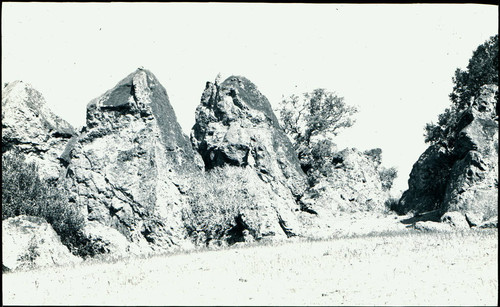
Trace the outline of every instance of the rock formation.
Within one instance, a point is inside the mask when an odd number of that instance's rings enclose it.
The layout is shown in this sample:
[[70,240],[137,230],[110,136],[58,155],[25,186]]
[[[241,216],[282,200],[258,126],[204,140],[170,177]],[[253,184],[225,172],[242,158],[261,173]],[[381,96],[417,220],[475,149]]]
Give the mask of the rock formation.
[[465,215],[471,226],[478,225],[482,222],[498,215],[498,119],[495,109],[498,97],[498,85],[484,85],[481,90],[481,94],[474,98],[470,106],[458,114],[458,121],[454,129],[454,145],[451,151],[439,145],[431,145],[420,157],[414,165],[409,178],[409,189],[403,193],[398,210],[405,214],[411,210],[418,212],[437,210],[443,214],[449,211],[458,211]]
[[376,211],[380,212],[384,210],[384,202],[388,197],[388,193],[382,189],[382,184],[376,163],[365,154],[354,148],[350,148],[337,152],[330,161],[325,161],[323,168],[328,174],[325,176],[320,176],[316,183],[309,189],[301,201],[309,210],[313,210],[319,215],[324,215],[329,216],[344,212],[348,213],[360,211]]
[[[307,187],[306,177],[302,171],[291,143],[282,130],[267,98],[259,92],[255,85],[246,78],[232,75],[221,84],[208,82],[201,98],[201,102],[196,111],[196,122],[192,130],[191,137],[193,145],[201,155],[208,171],[216,167],[227,165],[250,168],[270,189],[271,196],[263,198],[258,214],[255,212],[246,214],[247,220],[245,225],[262,224],[259,220],[263,215],[269,217],[265,227],[250,230],[258,238],[271,234],[275,236],[291,236],[300,232],[299,220],[300,208],[296,201],[301,197]],[[268,193],[263,189],[263,195]]]
[[2,153],[14,149],[25,155],[27,162],[35,162],[38,167],[40,177],[47,180],[57,180],[63,170],[60,158],[64,150],[70,139],[77,134],[71,125],[57,116],[46,106],[46,102],[42,95],[29,84],[19,81],[15,81],[6,85],[2,91]]
[[[79,136],[72,139],[65,150],[63,155],[68,165],[66,174],[69,179],[69,188],[73,196],[72,200],[79,206],[90,221],[84,231],[89,244],[99,252],[134,252],[160,251],[184,246],[188,242],[183,228],[181,212],[186,203],[182,194],[187,176],[194,176],[202,169],[202,161],[193,150],[188,137],[183,134],[170,103],[165,89],[151,72],[143,69],[138,69],[121,81],[112,89],[89,103],[87,107],[87,123]],[[118,232],[127,240],[119,237]]]
[[54,265],[59,265],[74,264],[80,262],[82,259],[71,254],[67,247],[62,244],[57,234],[50,225],[42,218],[22,215],[6,219],[2,221],[2,259],[3,269],[10,271],[18,269],[24,269]]

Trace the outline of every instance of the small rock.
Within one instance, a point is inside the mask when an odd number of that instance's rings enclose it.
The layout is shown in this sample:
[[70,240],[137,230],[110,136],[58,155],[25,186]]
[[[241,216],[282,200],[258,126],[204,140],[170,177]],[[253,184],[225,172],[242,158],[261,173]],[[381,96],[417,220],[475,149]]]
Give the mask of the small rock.
[[427,221],[418,221],[420,222],[416,222],[414,227],[415,229],[420,231],[437,232],[445,232],[452,231],[452,227],[448,224],[446,223],[442,223]]
[[446,223],[455,228],[462,229],[468,229],[470,228],[468,223],[464,215],[459,212],[455,211],[453,212],[448,212],[444,214],[441,218],[441,223]]

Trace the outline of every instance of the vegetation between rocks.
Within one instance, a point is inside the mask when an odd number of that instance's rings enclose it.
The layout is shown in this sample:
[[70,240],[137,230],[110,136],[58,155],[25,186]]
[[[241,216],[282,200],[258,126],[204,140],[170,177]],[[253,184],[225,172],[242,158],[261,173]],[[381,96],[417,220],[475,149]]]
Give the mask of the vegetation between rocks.
[[256,194],[249,190],[249,186],[250,169],[228,166],[215,168],[200,175],[192,179],[191,187],[188,193],[189,197],[189,207],[183,211],[183,219],[189,235],[192,236],[196,243],[206,244],[232,235],[229,232],[237,226],[237,220],[244,208],[248,209],[257,206]]
[[[456,135],[457,127],[461,118],[460,115],[462,111],[471,106],[473,99],[478,97],[482,86],[489,84],[498,84],[498,35],[495,35],[476,49],[470,59],[466,70],[457,69],[453,78],[454,87],[449,96],[452,103],[452,105],[439,115],[437,123],[427,123],[425,127],[425,142],[431,144],[437,144],[445,148],[448,152],[452,151],[458,136]],[[499,112],[498,101],[498,91],[496,94],[496,115],[498,116]]]
[[54,184],[49,183],[39,178],[36,163],[26,163],[23,156],[13,151],[10,151],[2,155],[2,220],[15,216],[24,215],[42,217],[50,224],[60,237],[63,244],[67,246],[74,252],[77,245],[78,235],[84,224],[84,218],[75,207],[68,199],[66,190]]

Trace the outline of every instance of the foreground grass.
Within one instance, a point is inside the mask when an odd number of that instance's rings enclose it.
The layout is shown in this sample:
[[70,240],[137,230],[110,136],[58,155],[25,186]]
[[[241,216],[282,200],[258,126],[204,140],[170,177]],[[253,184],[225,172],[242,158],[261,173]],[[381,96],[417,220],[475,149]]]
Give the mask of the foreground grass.
[[498,230],[486,230],[450,233],[421,233],[413,231],[390,232],[316,241],[296,241],[275,246],[268,245],[144,258],[125,259],[109,263],[84,263],[75,267],[61,267],[3,274],[3,304],[53,304],[174,305],[452,305],[498,305]]

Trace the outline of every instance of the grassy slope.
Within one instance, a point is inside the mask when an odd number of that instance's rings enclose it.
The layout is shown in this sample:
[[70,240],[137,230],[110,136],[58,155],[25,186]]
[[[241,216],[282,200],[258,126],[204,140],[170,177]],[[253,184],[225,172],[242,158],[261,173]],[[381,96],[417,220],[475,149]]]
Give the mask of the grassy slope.
[[369,235],[323,241],[297,241],[276,246],[259,246],[156,257],[145,259],[129,259],[111,263],[85,263],[76,267],[61,267],[22,272],[3,274],[3,304],[104,304],[127,305],[213,305],[217,304],[246,305],[312,305],[316,304],[329,305],[385,305],[496,305],[498,301],[498,230],[450,233],[420,233],[412,231],[387,232],[383,235]]

